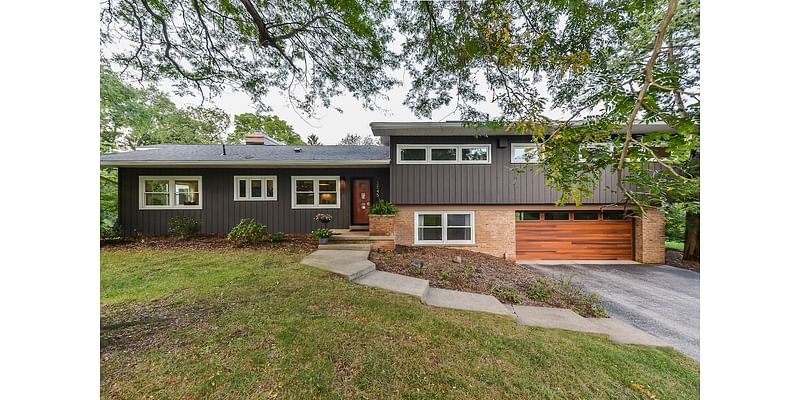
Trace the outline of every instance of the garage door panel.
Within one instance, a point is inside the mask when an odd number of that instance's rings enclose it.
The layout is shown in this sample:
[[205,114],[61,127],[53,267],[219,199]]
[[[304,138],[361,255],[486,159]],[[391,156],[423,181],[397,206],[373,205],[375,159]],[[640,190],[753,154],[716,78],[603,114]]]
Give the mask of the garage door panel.
[[516,221],[516,237],[517,259],[596,259],[627,260],[632,259],[632,224],[630,220],[599,221]]

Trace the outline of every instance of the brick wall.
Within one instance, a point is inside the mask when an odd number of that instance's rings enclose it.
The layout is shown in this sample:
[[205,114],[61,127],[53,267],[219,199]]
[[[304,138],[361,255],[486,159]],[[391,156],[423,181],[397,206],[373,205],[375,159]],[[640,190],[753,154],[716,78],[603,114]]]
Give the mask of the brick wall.
[[634,221],[635,240],[634,250],[635,260],[639,262],[651,264],[663,264],[665,261],[665,230],[665,216],[659,209],[646,209],[642,216]]
[[484,253],[499,257],[506,257],[513,260],[515,256],[515,228],[514,209],[505,207],[501,208],[488,206],[400,206],[400,211],[395,218],[395,240],[398,245],[410,246],[414,245],[414,211],[475,211],[475,245],[444,245],[449,248],[457,248]]
[[389,215],[377,215],[369,214],[369,232],[370,236],[393,236],[395,229],[395,216]]

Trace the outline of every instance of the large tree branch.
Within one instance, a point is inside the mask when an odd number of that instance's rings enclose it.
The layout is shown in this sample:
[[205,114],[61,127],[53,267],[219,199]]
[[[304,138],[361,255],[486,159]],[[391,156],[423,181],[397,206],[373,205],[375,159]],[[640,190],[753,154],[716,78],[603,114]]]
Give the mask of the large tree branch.
[[650,85],[654,82],[653,71],[656,60],[661,51],[664,39],[667,29],[677,10],[678,0],[669,0],[666,12],[657,30],[652,53],[645,67],[645,78],[638,94],[637,99],[629,116],[626,125],[626,136],[617,166],[617,186],[629,198],[641,206],[638,202],[623,185],[622,174],[624,168],[630,145],[633,140],[633,124],[641,108]]
[[275,38],[270,34],[264,21],[259,12],[250,0],[240,0],[249,14],[259,33],[259,45],[266,47],[272,47],[278,51],[282,58],[288,62],[292,69],[296,72],[300,72],[299,68],[294,63],[292,59],[285,53],[284,49],[280,46]]

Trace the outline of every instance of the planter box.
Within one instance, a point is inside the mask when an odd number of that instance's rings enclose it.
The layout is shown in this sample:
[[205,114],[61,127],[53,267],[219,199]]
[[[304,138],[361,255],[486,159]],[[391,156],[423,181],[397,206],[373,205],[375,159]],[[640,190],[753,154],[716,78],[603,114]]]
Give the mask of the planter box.
[[370,236],[394,236],[395,230],[395,215],[379,215],[369,214],[369,232]]

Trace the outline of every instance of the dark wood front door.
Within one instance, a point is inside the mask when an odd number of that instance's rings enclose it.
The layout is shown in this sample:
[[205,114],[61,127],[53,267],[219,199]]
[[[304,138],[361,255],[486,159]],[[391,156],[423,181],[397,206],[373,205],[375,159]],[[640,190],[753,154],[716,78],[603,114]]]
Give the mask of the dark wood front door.
[[371,204],[371,180],[367,179],[354,179],[352,187],[352,221],[354,225],[368,225],[369,221],[369,208]]

